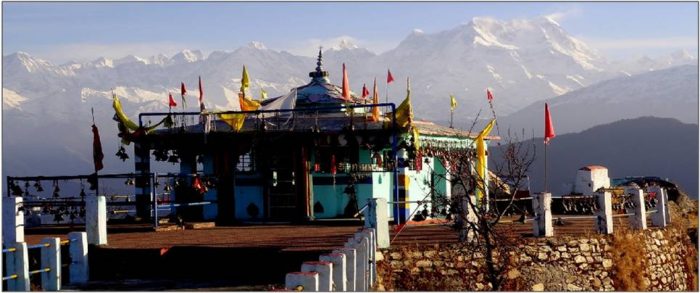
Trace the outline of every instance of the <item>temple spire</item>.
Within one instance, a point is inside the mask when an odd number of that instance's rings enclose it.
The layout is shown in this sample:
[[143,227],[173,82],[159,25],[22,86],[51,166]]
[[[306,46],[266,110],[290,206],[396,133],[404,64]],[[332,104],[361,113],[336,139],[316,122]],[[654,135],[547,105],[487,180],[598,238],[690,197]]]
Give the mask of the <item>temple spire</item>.
[[322,63],[322,46],[320,46],[317,61],[317,67],[316,67],[314,72],[309,72],[309,76],[313,78],[323,78],[328,76],[328,72],[323,70]]

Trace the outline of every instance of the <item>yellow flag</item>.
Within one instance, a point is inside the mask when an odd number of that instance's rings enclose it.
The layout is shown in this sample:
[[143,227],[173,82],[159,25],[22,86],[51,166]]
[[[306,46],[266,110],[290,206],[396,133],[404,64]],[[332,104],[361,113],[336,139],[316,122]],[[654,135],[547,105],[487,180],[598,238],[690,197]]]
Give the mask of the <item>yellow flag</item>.
[[240,131],[244,124],[246,115],[241,113],[235,113],[233,114],[217,114],[221,120],[227,124],[236,132]]
[[414,118],[412,108],[410,97],[410,81],[411,80],[407,79],[407,95],[405,99],[399,106],[396,110],[396,119],[398,126],[404,128],[408,128],[411,124]]
[[119,99],[116,94],[113,94],[113,107],[117,115],[120,120],[127,128],[131,130],[135,130],[138,129],[138,125],[129,119],[123,111],[121,103]]
[[414,141],[414,145],[416,150],[419,150],[421,145],[419,135],[419,133],[416,127],[413,127],[412,132]]
[[478,177],[476,181],[477,181],[477,200],[480,200],[483,196],[483,192],[485,189],[485,184],[487,181],[485,177],[487,167],[486,166],[486,155],[484,139],[487,135],[488,136],[494,125],[496,119],[492,119],[482,131],[478,135],[475,139],[475,141],[477,148],[477,173]]
[[454,111],[457,106],[457,101],[454,95],[450,95],[450,100],[451,98],[450,105],[450,110],[453,111]]
[[246,98],[244,94],[240,92],[239,96],[239,100],[240,106],[241,111],[252,111],[256,110],[261,106],[259,102],[257,101]]
[[249,76],[246,68],[244,64],[243,69],[241,83],[241,92],[244,92],[245,89],[249,87],[250,83]]

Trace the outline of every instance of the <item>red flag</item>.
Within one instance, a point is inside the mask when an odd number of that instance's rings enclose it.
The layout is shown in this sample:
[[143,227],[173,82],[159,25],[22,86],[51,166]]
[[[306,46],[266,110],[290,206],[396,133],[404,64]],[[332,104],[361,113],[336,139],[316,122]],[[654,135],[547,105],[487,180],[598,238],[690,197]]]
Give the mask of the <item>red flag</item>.
[[352,99],[350,93],[350,89],[347,72],[346,67],[344,62],[343,64],[343,74],[342,93],[343,98],[347,101],[352,101]]
[[199,98],[200,104],[202,103],[203,99],[203,90],[201,76],[199,76],[199,95],[200,93]]
[[388,84],[394,81],[394,79],[389,69],[388,71],[387,80],[387,84]]
[[187,91],[185,87],[184,82],[181,82],[181,95],[185,96],[184,95],[188,92]]
[[550,114],[549,108],[547,103],[545,103],[545,122],[544,143],[548,144],[550,140],[556,136],[552,121]]
[[487,91],[487,98],[490,103],[494,98],[492,94],[488,88]]
[[203,88],[201,78],[201,76],[199,76],[199,93],[200,93],[199,97],[200,107],[200,111],[204,111],[205,110],[205,106],[203,102]]
[[365,99],[370,94],[368,89],[366,88],[366,84],[363,84],[362,94],[362,98]]
[[331,155],[330,171],[332,175],[335,175],[337,172],[336,159],[334,154]]
[[95,124],[92,125],[93,139],[93,156],[95,172],[99,171],[99,170],[103,169],[103,163],[102,161],[104,157],[102,150],[101,142],[98,129]]
[[177,104],[173,98],[171,93],[169,93],[169,108],[174,107],[178,106],[177,105]]

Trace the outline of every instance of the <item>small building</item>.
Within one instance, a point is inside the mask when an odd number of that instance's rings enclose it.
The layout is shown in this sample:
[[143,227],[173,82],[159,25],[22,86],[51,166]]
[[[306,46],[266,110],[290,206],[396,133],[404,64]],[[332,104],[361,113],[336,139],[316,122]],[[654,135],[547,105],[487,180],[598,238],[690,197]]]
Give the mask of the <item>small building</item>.
[[574,193],[579,194],[590,195],[597,191],[600,188],[610,188],[610,179],[608,176],[608,169],[605,167],[597,165],[590,165],[581,168],[578,170],[574,184]]
[[[290,221],[353,217],[373,196],[389,200],[389,217],[404,223],[412,212],[429,204],[419,206],[417,202],[451,197],[450,168],[446,153],[474,148],[474,134],[424,121],[412,121],[410,129],[399,127],[396,122],[395,104],[374,104],[353,95],[350,102],[342,96],[342,88],[331,83],[327,71],[323,70],[320,51],[316,69],[308,74],[311,80],[308,84],[290,90],[288,94],[262,101],[255,111],[242,111],[182,113],[141,113],[138,117],[168,116],[170,122],[135,136],[124,133],[134,144],[136,174],[149,175],[151,158],[177,162],[186,187],[192,185],[194,180],[213,182],[205,192],[198,193],[175,188],[174,200],[201,199],[214,203],[204,206],[195,216],[220,222],[263,220],[277,220]],[[141,179],[136,184],[138,214],[148,219],[153,188],[163,189],[164,184],[154,188],[152,181]],[[381,113],[378,119],[371,114],[378,109]]]

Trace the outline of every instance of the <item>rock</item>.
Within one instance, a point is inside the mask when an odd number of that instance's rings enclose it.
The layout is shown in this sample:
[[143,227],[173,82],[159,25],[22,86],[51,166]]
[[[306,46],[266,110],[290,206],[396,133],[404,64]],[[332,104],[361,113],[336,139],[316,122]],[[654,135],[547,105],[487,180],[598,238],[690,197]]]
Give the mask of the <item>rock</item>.
[[593,286],[596,288],[600,288],[602,285],[602,281],[601,283],[600,279],[595,278],[593,281]]
[[591,251],[590,250],[590,245],[589,245],[585,243],[581,243],[579,246],[580,251],[585,252]]
[[416,266],[418,267],[425,268],[432,267],[433,265],[434,264],[430,261],[428,260],[420,260],[416,262]]
[[423,253],[425,257],[430,258],[435,257],[433,256],[437,255],[437,251],[431,250],[430,251],[426,251]]
[[588,267],[588,263],[581,263],[579,266],[580,269],[584,269]]
[[381,261],[385,259],[383,258],[385,258],[383,253],[379,253],[379,252],[378,250],[376,254],[375,252],[375,255],[376,261]]
[[560,259],[560,252],[558,251],[556,251],[552,253],[551,258],[552,260],[556,260]]
[[531,291],[544,291],[544,284],[542,283],[538,283],[533,285],[532,284]]
[[590,242],[592,245],[596,245],[600,243],[599,242],[598,239],[593,238],[593,239],[590,240]]
[[517,278],[521,275],[520,274],[519,270],[515,269],[510,269],[507,274],[507,278],[512,280]]
[[437,261],[433,261],[433,265],[437,267],[441,266],[445,263],[443,261],[439,261],[435,260]]
[[667,258],[666,258],[665,254],[660,254],[661,263],[662,262],[666,262]]
[[394,269],[398,269],[402,267],[402,263],[399,261],[391,261],[390,264],[391,268]]
[[480,283],[476,283],[476,286],[477,290],[482,290],[484,289],[484,285]]
[[605,277],[607,278],[603,279],[603,283],[607,288],[607,286],[611,286],[612,284],[612,279],[609,277]]
[[413,274],[418,274],[420,273],[420,269],[418,267],[414,267],[410,269],[410,273]]
[[567,260],[570,256],[570,254],[566,252],[563,252],[561,255],[562,258],[567,258]]
[[602,264],[604,268],[608,268],[612,267],[612,259],[603,259]]
[[593,263],[594,261],[594,259],[590,256],[586,256],[586,261],[589,263]]
[[449,269],[448,271],[447,269],[447,275],[454,275],[458,273],[458,271],[453,269]]
[[395,260],[400,260],[402,257],[401,253],[396,252],[392,252],[391,254],[390,252],[390,257]]
[[569,251],[572,252],[579,252],[579,248],[577,247],[569,247]]
[[662,284],[667,284],[668,280],[666,277],[662,277],[661,280],[660,280]]
[[567,245],[571,247],[579,246],[578,245],[578,241],[574,240],[572,240],[568,242]]
[[521,263],[524,263],[532,261],[532,260],[529,256],[525,255],[521,255],[519,260],[520,260]]
[[582,288],[573,284],[567,284],[567,290],[570,291],[581,291],[582,289]]
[[546,260],[548,257],[546,253],[542,252],[538,254],[538,259],[544,261],[542,260]]
[[559,246],[558,245],[557,250],[561,252],[566,252],[567,250],[566,246],[562,245],[563,246]]
[[457,261],[464,261],[464,257],[461,255],[460,254],[457,258]]
[[478,276],[477,274],[476,281],[478,282],[482,282],[484,279],[484,274],[479,274]]
[[423,255],[423,253],[419,251],[415,251],[412,253],[412,257],[415,258],[421,258]]
[[658,239],[654,239],[654,244],[658,247],[662,246],[661,245],[660,241]]
[[577,255],[574,259],[575,263],[582,263],[586,262],[586,258],[580,255]]

